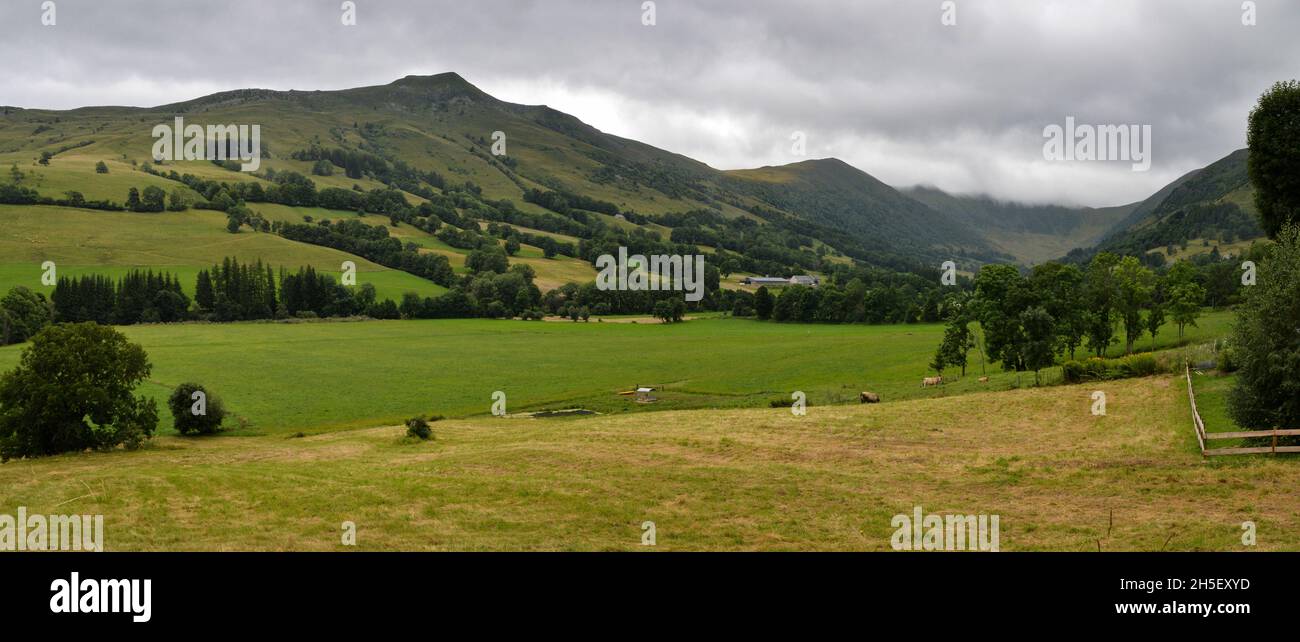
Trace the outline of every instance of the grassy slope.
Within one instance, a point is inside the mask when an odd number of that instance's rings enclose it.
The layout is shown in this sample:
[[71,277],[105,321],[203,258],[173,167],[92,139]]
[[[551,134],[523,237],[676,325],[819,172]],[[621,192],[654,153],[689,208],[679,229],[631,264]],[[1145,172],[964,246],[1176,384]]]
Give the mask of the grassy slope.
[[[1152,242],[1152,235],[1159,236],[1162,228],[1173,225],[1183,225],[1181,212],[1194,205],[1235,204],[1244,218],[1254,220],[1258,218],[1253,189],[1247,176],[1247,150],[1240,149],[1205,167],[1186,174],[1137,205],[1125,220],[1120,222],[1096,248],[1102,251],[1160,252],[1168,258],[1185,258],[1200,253],[1210,253],[1210,247],[1200,248],[1201,239],[1189,239],[1189,250],[1176,252],[1174,257],[1169,257],[1162,247],[1166,244]],[[1253,241],[1265,241],[1262,235],[1240,243],[1228,244],[1221,248],[1221,252],[1248,246]],[[1219,244],[1217,240],[1211,240],[1212,246]]]
[[[153,126],[183,115],[187,124],[260,124],[264,148],[273,156],[262,161],[263,168],[308,171],[310,163],[289,159],[290,152],[316,145],[378,151],[423,170],[436,170],[453,183],[472,181],[483,189],[484,198],[512,200],[523,211],[540,212],[540,207],[522,202],[523,189],[543,187],[567,189],[647,215],[715,207],[727,217],[754,216],[740,207],[782,211],[787,201],[799,215],[831,225],[872,215],[912,241],[948,235],[946,225],[917,223],[915,218],[941,217],[866,175],[839,163],[799,169],[801,194],[793,198],[785,188],[763,197],[753,192],[767,182],[762,176],[720,172],[689,158],[600,132],[572,117],[544,107],[500,103],[454,74],[408,77],[387,85],[326,92],[272,92],[257,90],[224,93],[156,108],[86,108],[68,111],[20,110],[0,115],[0,168],[16,162],[23,170],[38,169],[34,162],[41,153],[88,140],[91,144],[56,154],[46,173],[76,173],[41,191],[56,196],[65,188],[81,190],[88,197],[124,200],[131,164],[150,160]],[[177,162],[176,169],[223,180],[248,179],[203,162]],[[513,168],[490,156],[491,135],[495,131],[505,132]],[[323,186],[349,187],[355,182],[368,189],[378,184],[337,175],[313,179]],[[97,159],[110,162],[112,179],[95,182],[85,174]],[[883,231],[877,226],[860,226],[868,232],[863,240],[878,242]],[[973,234],[957,234],[961,241],[977,246],[983,243]],[[666,235],[670,230],[652,224],[648,228]],[[141,179],[136,187],[155,182]]]
[[96,272],[120,275],[133,267],[164,268],[179,274],[185,287],[192,290],[196,272],[232,256],[247,263],[258,260],[290,269],[308,265],[338,276],[343,260],[357,263],[358,283],[373,282],[381,298],[399,299],[404,291],[416,291],[431,297],[446,289],[407,273],[388,269],[344,252],[283,239],[275,235],[245,231],[233,235],[225,231],[225,216],[219,212],[196,210],[179,213],[100,212],[70,208],[0,205],[0,224],[6,231],[0,241],[0,292],[19,284],[48,294],[53,288],[40,285],[41,263],[52,259],[64,276]]
[[[941,325],[887,326],[789,325],[734,319],[707,319],[678,325],[460,320],[285,324],[266,323],[132,326],[122,330],[145,348],[154,364],[152,380],[143,390],[162,401],[175,385],[192,379],[211,387],[249,425],[242,433],[314,432],[392,424],[421,412],[457,416],[487,414],[494,390],[506,392],[511,412],[549,408],[584,407],[602,412],[767,406],[774,399],[789,404],[792,392],[800,389],[814,406],[855,402],[858,391],[876,391],[888,402],[1004,389],[1031,384],[1034,377],[988,369],[991,381],[980,384],[977,354],[967,377],[938,389],[919,387],[942,331]],[[661,401],[648,409],[614,393],[638,384],[659,386]],[[1223,335],[1229,315],[1209,315],[1188,338]],[[0,347],[0,371],[14,366],[23,346]],[[1172,345],[1173,333],[1165,332],[1158,345]],[[1045,381],[1058,381],[1059,373],[1044,371]]]
[[[124,202],[129,188],[156,185],[168,191],[179,189],[193,199],[199,197],[181,184],[144,173],[119,160],[109,160],[110,174],[95,174],[93,155],[72,156],[58,155],[48,167],[32,166],[22,184],[46,195],[59,196],[70,190],[80,191],[89,199]],[[172,218],[169,222],[203,222],[208,229],[187,230],[177,226],[126,226],[136,245],[177,249],[194,243],[193,235],[208,236],[215,229],[224,232],[224,217],[210,211],[191,211],[180,215],[195,218]],[[537,274],[536,284],[545,291],[570,282],[585,282],[594,279],[595,271],[590,264],[575,258],[562,256],[544,260],[541,248],[525,245],[518,258],[510,262],[530,264]],[[29,226],[34,229],[48,223],[51,227],[37,231],[59,238],[71,231],[79,236],[91,231],[75,227],[86,222],[101,222],[88,217],[104,216],[100,212],[86,211],[77,216],[63,216],[76,210],[35,208]],[[312,207],[296,207],[267,203],[253,203],[250,207],[269,220],[300,224],[307,215],[316,220],[358,218],[356,213]],[[408,225],[388,229],[390,235],[404,242],[412,242],[447,256],[454,269],[463,267],[468,251],[450,247],[432,235]],[[445,291],[441,286],[394,272],[375,281],[381,298],[399,299],[403,292],[412,290],[429,296]],[[167,163],[163,168],[196,174],[213,180],[266,182],[247,174],[225,170],[206,162]],[[371,180],[352,180],[339,174],[331,177],[312,176],[322,188],[328,186],[349,188],[356,183],[367,189],[383,186]],[[290,160],[268,160],[264,166],[310,173],[310,163]],[[183,274],[189,275],[210,264],[185,261],[168,265]],[[147,256],[136,263],[126,255],[114,260],[116,265],[155,266]],[[115,226],[121,221],[140,222],[142,215],[109,214]],[[338,274],[336,261],[331,263],[309,262],[320,270]],[[371,225],[387,224],[387,217],[372,215],[363,220]],[[75,257],[77,269],[104,263]],[[383,268],[349,256],[364,271]],[[0,265],[0,274],[23,267],[4,260]],[[424,200],[408,193],[408,201],[418,203]],[[20,209],[14,206],[0,206],[0,220],[7,208]],[[578,239],[554,235],[576,245]],[[110,239],[114,241],[127,236],[124,232]],[[56,211],[64,218],[57,221],[52,218]],[[48,259],[59,261],[54,255],[36,262]],[[0,174],[0,180],[7,180],[9,176]],[[300,251],[288,250],[290,256]]]
[[1225,243],[1216,239],[1205,239],[1197,238],[1189,239],[1187,249],[1175,246],[1175,252],[1171,255],[1165,246],[1147,251],[1148,254],[1163,254],[1167,261],[1187,260],[1199,255],[1207,255],[1212,253],[1214,248],[1218,248],[1221,255],[1226,256],[1241,255],[1257,243],[1269,243],[1268,239],[1260,238],[1241,240],[1230,243]]
[[[817,159],[780,166],[725,172],[738,190],[756,195],[778,206],[793,211],[812,210],[820,212],[816,222],[850,233],[855,233],[866,243],[887,241],[877,247],[899,249],[909,247],[926,248],[943,243],[951,248],[960,247],[987,254],[991,248],[981,234],[966,223],[908,197],[871,176],[836,159]],[[935,234],[935,229],[943,229],[942,234]]]
[[[290,439],[245,437],[159,438],[144,452],[65,456],[0,465],[0,513],[14,513],[20,504],[36,512],[104,513],[109,550],[340,550],[340,523],[356,522],[359,549],[624,550],[889,550],[892,516],[921,505],[927,513],[1000,514],[1001,550],[1240,550],[1240,522],[1251,519],[1259,525],[1259,550],[1300,548],[1300,514],[1288,489],[1300,484],[1300,469],[1283,457],[1201,462],[1186,416],[1186,396],[1176,376],[1103,383],[1110,400],[1106,417],[1090,415],[1092,386],[1057,387],[864,406],[815,407],[798,419],[784,409],[706,410],[553,420],[505,419],[456,420],[435,424],[436,441],[405,443],[401,428],[381,428]],[[657,523],[657,547],[641,547],[641,522]]]

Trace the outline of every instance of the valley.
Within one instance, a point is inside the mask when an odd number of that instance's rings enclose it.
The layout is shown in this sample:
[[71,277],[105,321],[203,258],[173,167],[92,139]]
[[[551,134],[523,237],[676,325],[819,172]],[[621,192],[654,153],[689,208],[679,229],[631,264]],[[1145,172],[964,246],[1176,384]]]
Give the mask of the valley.
[[[639,142],[605,134],[556,109],[500,102],[453,72],[340,91],[238,90],[152,108],[96,107],[62,111],[0,107],[0,293],[23,287],[49,300],[72,279],[111,277],[101,318],[147,354],[151,369],[135,392],[160,408],[157,434],[138,451],[112,450],[20,459],[0,466],[0,514],[22,506],[110,513],[108,550],[335,550],[342,521],[359,524],[358,547],[369,550],[636,550],[643,521],[655,521],[663,550],[876,550],[888,547],[890,517],[922,501],[930,513],[979,507],[1002,515],[1004,550],[1233,550],[1236,524],[1249,519],[1294,533],[1296,517],[1270,489],[1295,475],[1285,460],[1255,459],[1200,465],[1176,365],[1214,358],[1233,321],[1235,257],[1262,249],[1241,151],[1182,178],[1141,202],[1098,209],[1024,204],[924,187],[897,189],[834,157],[727,171]],[[1185,258],[1210,292],[1180,338],[1169,322],[1155,338],[1140,333],[1135,347],[1159,366],[1142,376],[1065,385],[1064,364],[1076,357],[1057,344],[1047,363],[1008,367],[984,355],[987,330],[976,320],[964,370],[935,356],[977,289],[972,278],[1001,263],[1035,289],[1059,274],[1109,251],[1141,258],[1138,270]],[[660,298],[599,289],[600,256],[704,255],[706,290],[673,313]],[[152,159],[152,124],[256,123],[263,143],[255,173],[224,161]],[[227,412],[216,435],[197,437],[177,433],[168,397],[183,383],[199,383]],[[126,287],[143,269],[174,277],[185,308],[164,323]],[[1223,401],[1230,380],[1213,373],[1204,380],[1207,411],[1221,431],[1234,429]],[[18,367],[29,342],[0,347],[0,373]],[[430,440],[409,436],[403,423],[430,418]],[[948,291],[938,269],[949,260],[962,278]],[[248,286],[232,264],[253,270],[271,286]],[[1117,360],[1125,345],[1115,333],[1100,353]],[[1088,412],[1098,390],[1109,396],[1108,413]],[[777,277],[770,290],[742,283],[746,276]],[[1271,539],[1265,548],[1295,548],[1289,536]],[[576,410],[584,414],[529,418],[532,413]],[[1125,327],[1109,311],[1103,321],[1117,334]],[[859,404],[862,391],[876,394],[883,403]],[[819,286],[786,286],[795,275]],[[921,385],[938,369],[942,385]],[[65,299],[57,314],[80,311]]]

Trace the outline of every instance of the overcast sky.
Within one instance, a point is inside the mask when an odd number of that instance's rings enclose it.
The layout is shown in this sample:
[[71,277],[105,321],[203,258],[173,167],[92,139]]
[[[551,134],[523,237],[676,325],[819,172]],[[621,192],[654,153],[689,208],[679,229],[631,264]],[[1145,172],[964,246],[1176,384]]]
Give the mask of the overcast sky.
[[[356,26],[341,25],[341,0],[55,0],[56,26],[41,26],[42,0],[4,0],[0,13],[0,104],[53,109],[106,104],[152,106],[235,88],[335,89],[388,83],[405,75],[455,71],[495,97],[513,102],[550,105],[605,131],[687,155],[724,170],[801,161],[791,150],[793,132],[806,133],[806,158],[838,157],[896,187],[925,183],[958,193],[986,193],[1005,199],[1104,206],[1141,199],[1173,179],[1245,145],[1245,119],[1257,96],[1275,81],[1300,76],[1300,1],[1256,0],[1256,26],[1243,26],[1243,0],[956,0],[956,25],[944,26],[942,0],[656,0],[654,26],[643,26],[643,0],[356,0]],[[1081,123],[1151,125],[1153,142],[1151,170],[1135,173],[1127,163],[1045,161],[1043,128],[1069,116]]]

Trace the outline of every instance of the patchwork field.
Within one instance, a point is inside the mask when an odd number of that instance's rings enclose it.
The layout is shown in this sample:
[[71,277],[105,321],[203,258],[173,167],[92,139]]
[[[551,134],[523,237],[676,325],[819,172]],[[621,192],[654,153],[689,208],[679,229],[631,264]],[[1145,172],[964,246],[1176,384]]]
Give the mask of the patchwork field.
[[[1292,459],[1260,457],[1204,462],[1196,450],[1180,378],[1166,376],[1086,386],[1064,386],[857,406],[812,407],[804,418],[783,409],[700,410],[562,419],[485,418],[434,423],[435,441],[407,441],[398,427],[338,432],[296,439],[228,436],[200,439],[160,436],[143,452],[60,456],[0,465],[0,513],[13,513],[20,504],[34,511],[105,514],[105,546],[111,550],[353,550],[339,545],[343,521],[357,524],[357,548],[365,550],[888,550],[893,516],[921,506],[926,513],[999,514],[1001,550],[1246,550],[1239,541],[1243,520],[1258,524],[1258,551],[1300,548],[1300,508],[1293,499],[1300,472]],[[1110,396],[1106,417],[1090,415],[1090,391],[1100,388]],[[655,522],[657,546],[641,546],[642,522]]]

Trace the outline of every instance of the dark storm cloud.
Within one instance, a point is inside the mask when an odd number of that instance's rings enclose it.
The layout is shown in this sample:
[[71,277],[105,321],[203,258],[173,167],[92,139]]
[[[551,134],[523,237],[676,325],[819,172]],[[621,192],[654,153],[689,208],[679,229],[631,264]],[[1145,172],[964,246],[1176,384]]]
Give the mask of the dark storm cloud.
[[[551,104],[600,128],[728,168],[792,162],[791,134],[805,133],[808,157],[837,156],[894,185],[930,183],[955,192],[988,192],[998,197],[1105,205],[1141,198],[1189,169],[1202,166],[1244,145],[1245,118],[1255,98],[1274,81],[1296,76],[1300,50],[1300,7],[1286,0],[1257,0],[1258,25],[1243,27],[1241,0],[956,0],[957,25],[941,25],[941,0],[743,1],[657,0],[655,27],[642,26],[642,0],[428,0],[357,0],[357,26],[341,25],[341,0],[198,2],[56,0],[57,26],[42,27],[40,0],[17,0],[0,6],[0,105],[64,108],[93,104],[162,104],[232,88],[327,89],[386,83],[404,75],[456,71],[489,93],[516,102]],[[1058,163],[1042,158],[1043,126],[1062,123],[1068,115],[1083,123],[1152,125],[1152,170],[1135,174],[1126,163]]]

